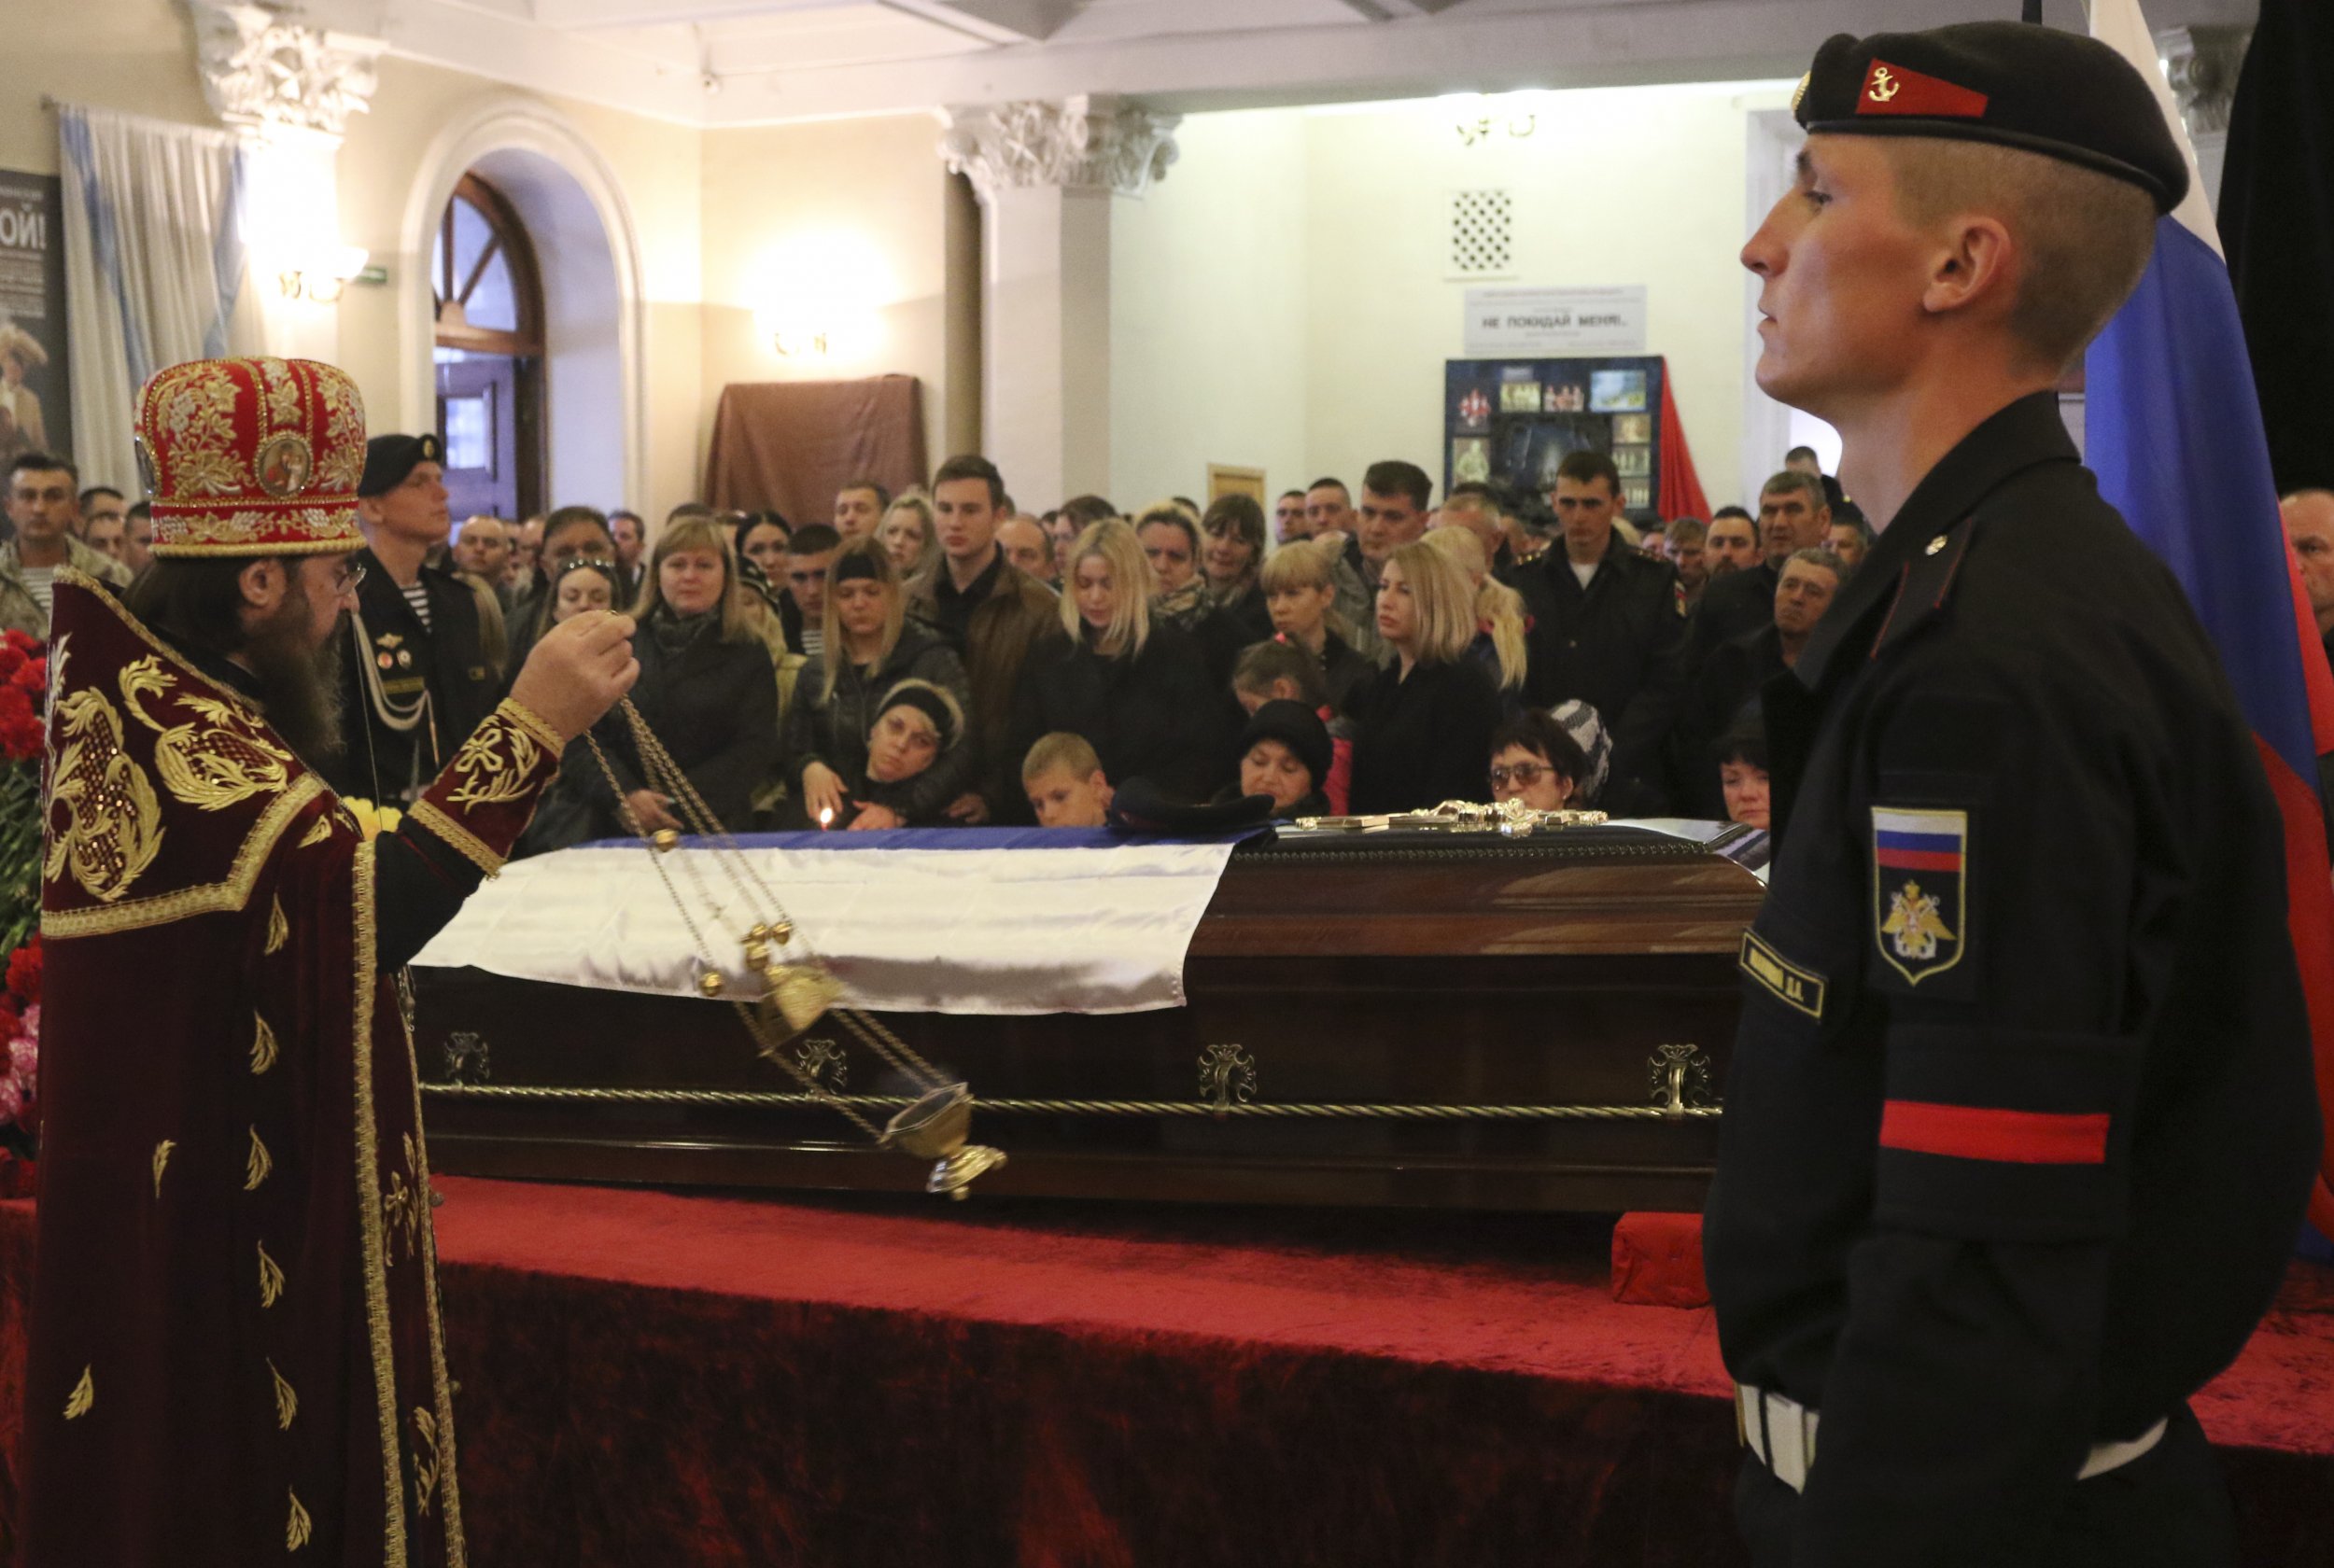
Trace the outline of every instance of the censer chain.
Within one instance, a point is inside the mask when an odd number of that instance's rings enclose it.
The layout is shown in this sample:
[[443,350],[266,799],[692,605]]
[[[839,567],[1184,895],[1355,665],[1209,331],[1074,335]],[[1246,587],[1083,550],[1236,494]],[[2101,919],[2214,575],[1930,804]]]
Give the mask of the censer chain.
[[[620,701],[652,785],[680,806],[694,833],[711,844],[733,886],[751,907],[757,902],[774,914],[775,922],[799,932],[776,896],[627,697]],[[836,1007],[831,1012],[885,1063],[927,1091],[948,1081],[925,1059],[880,1020],[853,1009]],[[781,1052],[782,1040],[770,1039],[758,1015],[744,1002],[733,1002],[766,1057],[780,1065],[811,1093],[826,1097],[823,1085]],[[655,839],[637,817],[596,736],[585,736],[626,828],[653,848]],[[702,959],[711,970],[714,966],[706,939],[666,869],[662,853],[652,860]],[[833,1105],[875,1137],[876,1129],[849,1107],[837,1102]],[[723,908],[699,880],[698,887],[720,917]]]

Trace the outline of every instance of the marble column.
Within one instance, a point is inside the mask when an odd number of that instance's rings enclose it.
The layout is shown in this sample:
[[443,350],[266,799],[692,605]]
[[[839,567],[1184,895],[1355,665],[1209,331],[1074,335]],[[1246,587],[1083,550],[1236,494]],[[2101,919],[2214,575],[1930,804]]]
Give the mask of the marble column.
[[2253,30],[2240,25],[2200,25],[2165,30],[2155,36],[2174,97],[2195,148],[2207,201],[2217,210],[2233,97]]
[[190,0],[201,75],[209,105],[244,145],[246,242],[254,299],[260,309],[261,340],[267,353],[332,361],[339,357],[336,262],[341,253],[336,158],[351,115],[365,111],[376,86],[381,42],[311,28],[255,5]]
[[982,206],[982,427],[986,450],[1024,508],[1042,511],[1081,492],[1106,492],[1110,468],[1110,293],[1111,202],[1139,196],[1175,161],[1173,130],[1180,120],[1109,96],[1083,95],[1059,103],[1028,102],[950,109],[940,152],[949,170],[968,175]]

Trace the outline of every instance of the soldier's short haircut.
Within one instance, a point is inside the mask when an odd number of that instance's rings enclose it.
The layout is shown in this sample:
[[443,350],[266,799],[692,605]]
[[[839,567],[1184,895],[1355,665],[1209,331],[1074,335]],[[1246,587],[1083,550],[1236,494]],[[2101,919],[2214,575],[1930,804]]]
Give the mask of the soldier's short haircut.
[[1984,213],[2004,221],[2021,257],[2009,328],[2038,367],[2061,370],[2090,342],[2136,288],[2151,255],[2157,217],[2154,197],[2135,184],[2065,161],[2004,146],[1953,139],[1882,137],[1891,157],[1897,209],[1908,224],[1926,228],[1963,214]]
[[786,548],[788,554],[808,557],[838,549],[842,541],[838,531],[826,524],[809,524],[796,530],[790,536]]
[[1362,483],[1365,492],[1386,496],[1402,496],[1422,511],[1429,507],[1432,492],[1431,481],[1422,469],[1407,461],[1393,459],[1372,463],[1365,472]]
[[1605,482],[1609,495],[1617,498],[1621,493],[1621,483],[1617,467],[1608,454],[1582,447],[1568,453],[1560,460],[1555,476],[1559,480],[1569,479],[1582,484],[1599,478]]

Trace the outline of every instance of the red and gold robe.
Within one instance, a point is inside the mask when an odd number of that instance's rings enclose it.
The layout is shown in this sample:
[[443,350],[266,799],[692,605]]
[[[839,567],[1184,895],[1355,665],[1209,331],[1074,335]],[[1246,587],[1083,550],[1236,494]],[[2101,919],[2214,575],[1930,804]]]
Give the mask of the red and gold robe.
[[[377,972],[376,851],[340,800],[275,736],[249,701],[151,635],[106,594],[61,572],[52,639],[44,878],[43,1177],[24,1418],[24,1568],[156,1568],[174,1563],[434,1565],[464,1562],[451,1398],[439,1320],[429,1184],[413,1046],[392,977]],[[493,874],[557,768],[558,738],[539,718],[507,702],[484,722],[400,830],[438,859]]]

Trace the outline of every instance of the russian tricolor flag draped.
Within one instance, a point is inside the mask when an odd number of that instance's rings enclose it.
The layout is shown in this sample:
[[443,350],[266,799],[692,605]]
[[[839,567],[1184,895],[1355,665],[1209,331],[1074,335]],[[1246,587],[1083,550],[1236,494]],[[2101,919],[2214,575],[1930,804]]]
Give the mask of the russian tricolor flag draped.
[[[2179,211],[2158,220],[2156,251],[2138,290],[2088,352],[2086,455],[2104,495],[2182,581],[2223,662],[2249,720],[2285,819],[2291,931],[2309,1002],[2324,1121],[2334,1128],[2334,889],[2316,781],[2318,754],[2334,750],[2334,689],[2279,517],[2271,467],[2238,309],[2195,159],[2136,0],[2091,0],[2091,35],[2116,48],[2155,85],[2162,111],[2189,158],[2192,189]],[[2312,1223],[2334,1236],[2334,1157],[2329,1157],[2311,1201]]]

